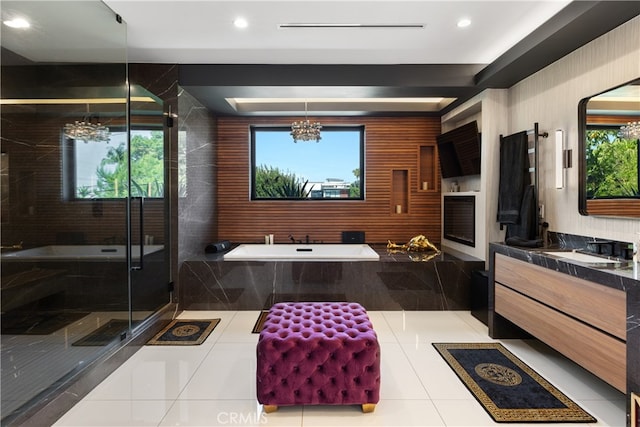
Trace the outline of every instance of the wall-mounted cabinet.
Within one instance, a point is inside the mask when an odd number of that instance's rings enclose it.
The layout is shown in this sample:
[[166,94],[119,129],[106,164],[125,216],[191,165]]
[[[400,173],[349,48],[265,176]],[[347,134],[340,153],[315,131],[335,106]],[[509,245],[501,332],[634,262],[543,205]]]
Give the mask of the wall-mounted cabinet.
[[409,210],[409,171],[406,169],[392,169],[391,198],[391,204],[390,208],[392,214],[406,214]]
[[432,145],[420,145],[418,148],[418,179],[417,183],[418,187],[418,191],[425,191],[436,192],[438,187],[437,180],[436,146]]

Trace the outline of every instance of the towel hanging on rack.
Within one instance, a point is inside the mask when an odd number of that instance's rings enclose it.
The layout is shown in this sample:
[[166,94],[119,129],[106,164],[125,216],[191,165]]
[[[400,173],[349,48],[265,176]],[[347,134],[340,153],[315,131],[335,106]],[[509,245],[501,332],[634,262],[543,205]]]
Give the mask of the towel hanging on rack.
[[537,238],[537,221],[536,223],[537,210],[535,196],[535,189],[534,185],[528,185],[524,193],[522,203],[520,210],[520,222],[517,224],[508,224],[505,239],[505,243],[508,245],[530,247],[537,247],[541,246],[542,241]]
[[522,201],[525,190],[531,183],[529,171],[528,142],[526,130],[508,136],[500,138],[500,166],[499,183],[498,210],[497,219],[500,224],[519,224]]

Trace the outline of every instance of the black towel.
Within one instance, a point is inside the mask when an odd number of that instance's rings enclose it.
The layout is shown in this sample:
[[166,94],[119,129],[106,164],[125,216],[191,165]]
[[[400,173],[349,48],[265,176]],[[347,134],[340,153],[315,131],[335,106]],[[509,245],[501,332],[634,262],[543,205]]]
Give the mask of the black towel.
[[497,219],[500,224],[518,224],[520,221],[520,212],[524,191],[530,184],[529,163],[527,134],[525,130],[500,139],[500,172],[499,183],[498,212]]
[[537,212],[535,188],[532,184],[526,188],[523,198],[520,210],[520,222],[517,224],[508,224],[505,241],[508,245],[530,247],[538,247],[542,245],[542,240],[538,239],[537,220]]

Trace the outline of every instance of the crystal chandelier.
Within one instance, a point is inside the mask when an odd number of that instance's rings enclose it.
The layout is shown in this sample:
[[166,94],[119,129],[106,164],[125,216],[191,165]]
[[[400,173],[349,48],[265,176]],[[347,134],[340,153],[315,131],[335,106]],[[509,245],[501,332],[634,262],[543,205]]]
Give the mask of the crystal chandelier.
[[314,140],[318,143],[321,138],[320,131],[322,127],[319,122],[312,123],[308,120],[307,115],[307,102],[305,101],[305,121],[296,121],[292,123],[291,128],[291,132],[290,134],[293,138],[295,144],[299,141],[309,141]]
[[65,124],[64,129],[64,133],[65,137],[76,140],[81,140],[86,143],[90,141],[97,142],[108,142],[110,139],[110,134],[109,129],[98,122],[93,123],[90,118],[85,117],[84,121],[75,121],[73,124],[69,123]]
[[628,122],[627,125],[622,126],[619,133],[620,137],[627,139],[640,139],[640,122],[636,121],[637,122]]

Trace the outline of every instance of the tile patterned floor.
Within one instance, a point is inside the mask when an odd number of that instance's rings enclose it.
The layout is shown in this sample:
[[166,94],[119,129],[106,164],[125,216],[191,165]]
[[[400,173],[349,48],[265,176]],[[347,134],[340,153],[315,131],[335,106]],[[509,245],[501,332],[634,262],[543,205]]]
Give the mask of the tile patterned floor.
[[[147,346],[142,349],[61,418],[55,426],[371,426],[497,426],[433,348],[431,342],[490,342],[486,327],[467,312],[405,312],[399,311],[369,312],[381,344],[381,399],[373,414],[363,414],[357,406],[338,407],[326,406],[283,407],[271,414],[265,414],[255,398],[255,346],[259,335],[250,333],[258,315],[257,311],[182,312],[180,318],[222,318],[221,322],[206,341],[200,346],[186,347]],[[598,419],[597,423],[585,425],[624,427],[625,423],[625,396],[535,340],[501,340],[505,346]],[[577,424],[547,424],[559,427]]]

